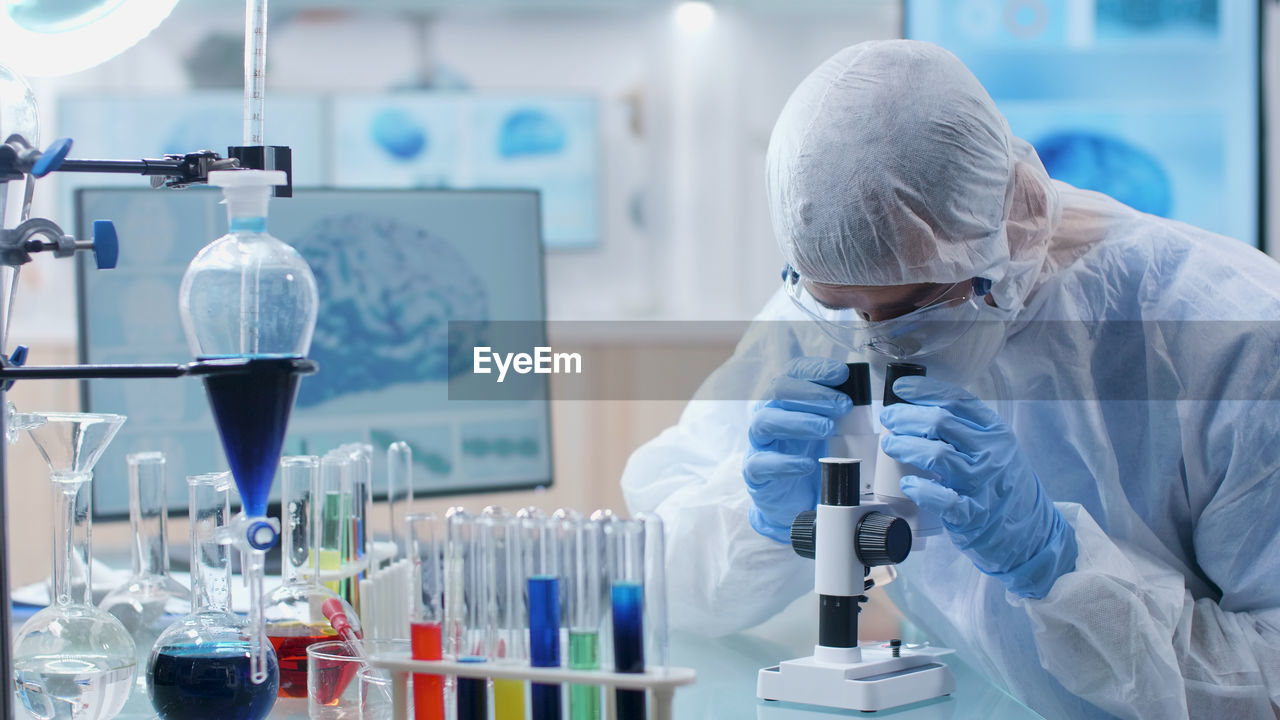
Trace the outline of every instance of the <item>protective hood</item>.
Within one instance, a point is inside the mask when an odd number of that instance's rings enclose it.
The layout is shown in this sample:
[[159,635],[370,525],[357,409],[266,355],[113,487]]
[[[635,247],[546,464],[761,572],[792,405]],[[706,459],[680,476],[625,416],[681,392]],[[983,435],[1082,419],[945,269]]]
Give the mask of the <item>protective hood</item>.
[[953,54],[926,42],[895,40],[867,42],[842,50],[811,73],[790,97],[773,131],[767,157],[767,187],[774,230],[785,259],[805,278],[823,283],[878,286],[930,282],[947,284],[981,276],[993,281],[993,297],[1002,308],[1018,310],[1046,273],[1045,261],[1060,212],[1058,192],[1032,147],[1010,133],[1008,124],[980,83]]

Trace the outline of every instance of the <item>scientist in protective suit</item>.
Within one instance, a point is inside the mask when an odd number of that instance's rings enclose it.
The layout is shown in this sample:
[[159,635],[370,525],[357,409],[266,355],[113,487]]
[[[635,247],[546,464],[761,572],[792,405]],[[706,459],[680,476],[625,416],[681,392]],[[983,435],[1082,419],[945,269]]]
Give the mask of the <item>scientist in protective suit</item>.
[[1280,334],[1280,266],[1244,243],[1132,210],[1108,197],[1051,180],[1030,145],[1014,136],[977,79],[948,51],[920,42],[886,41],[847,47],[818,68],[793,92],[774,129],[767,157],[767,185],[774,229],[787,264],[783,283],[724,366],[714,372],[675,425],[634,453],[622,483],[630,510],[658,512],[667,526],[670,605],[674,627],[718,635],[758,624],[813,587],[813,563],[792,553],[786,531],[796,513],[816,506],[819,455],[850,400],[831,388],[848,377],[844,361],[869,359],[878,374],[888,353],[926,364],[929,377],[900,378],[893,388],[905,401],[880,413],[885,453],[926,472],[901,480],[904,494],[941,518],[945,531],[907,559],[888,591],[901,610],[938,644],[954,647],[988,676],[1047,717],[1271,718],[1280,716]]

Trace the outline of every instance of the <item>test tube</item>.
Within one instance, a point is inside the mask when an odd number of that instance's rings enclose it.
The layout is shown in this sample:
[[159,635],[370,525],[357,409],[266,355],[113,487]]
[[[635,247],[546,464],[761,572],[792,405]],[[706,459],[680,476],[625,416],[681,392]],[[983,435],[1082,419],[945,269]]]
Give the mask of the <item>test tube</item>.
[[[350,539],[346,558],[348,562],[359,564],[371,559],[372,541],[369,531],[369,514],[372,497],[372,446],[365,443],[350,443],[339,448],[350,454],[351,460],[350,472],[351,476],[350,513]],[[378,569],[371,564],[363,569],[351,580],[352,585],[358,587],[358,580],[368,577],[369,572]]]
[[[618,519],[604,524],[603,529],[609,566],[614,664],[615,673],[643,673],[645,669],[644,644],[644,555],[645,535],[643,522],[635,519]],[[646,713],[645,691],[617,689],[615,694],[618,720],[644,720]]]
[[[343,569],[346,552],[348,517],[345,499],[349,486],[349,476],[350,456],[345,452],[331,451],[323,456],[320,463],[320,484],[321,512],[320,535],[318,547],[320,567],[321,572],[336,572]],[[345,578],[324,583],[328,589],[338,594],[350,604],[353,600],[350,590],[351,583]]]
[[[601,595],[603,548],[600,522],[585,519],[576,513],[565,513],[561,520],[562,547],[565,559],[564,572],[567,584],[565,615],[569,641],[569,668],[577,670],[599,670],[599,628],[602,616],[602,599]],[[601,715],[600,688],[594,685],[572,684],[570,688],[570,720],[599,720]]]
[[[319,458],[312,456],[288,456],[282,458],[280,466],[283,520],[284,524],[282,536],[282,581],[286,584],[301,582],[303,575],[312,575],[307,580],[314,583],[316,574],[315,563],[320,558],[311,556],[309,549],[314,538],[309,538],[307,534],[314,533],[312,505],[313,492],[319,466]],[[301,659],[305,669],[305,654]]]
[[[522,664],[528,661],[528,649],[525,628],[526,621],[522,567],[519,545],[519,520],[510,516],[501,507],[489,506],[482,511],[483,544],[487,565],[491,572],[489,605],[494,629],[492,661],[503,664]],[[525,682],[518,680],[495,678],[493,682],[494,720],[525,720]]]
[[388,506],[391,516],[391,535],[396,547],[397,558],[407,556],[407,549],[404,524],[405,520],[405,509],[413,505],[412,451],[408,444],[402,441],[397,441],[390,444],[387,449],[387,484]]
[[[408,553],[413,563],[416,582],[413,587],[413,614],[411,622],[411,653],[415,660],[442,660],[443,583],[442,572],[442,546],[437,517],[434,513],[408,515],[405,519],[408,543]],[[415,720],[445,720],[444,679],[438,675],[415,674],[413,679]]]
[[[556,522],[535,508],[524,508],[517,513],[521,527],[521,548],[527,585],[530,665],[534,667],[560,667],[560,557]],[[561,716],[561,688],[559,684],[531,683],[530,694],[532,720],[558,720]]]
[[[488,568],[480,551],[478,518],[457,507],[449,509],[446,517],[447,535],[445,563],[445,600],[448,641],[458,662],[485,662],[491,653],[492,639],[492,624],[489,618]],[[456,683],[457,720],[488,720],[487,680],[483,678],[458,677]]]
[[645,620],[647,624],[647,665],[663,672],[669,664],[668,633],[668,621],[666,595],[665,559],[665,535],[663,521],[656,513],[637,513],[636,518],[644,525],[644,559],[645,567],[644,582]]

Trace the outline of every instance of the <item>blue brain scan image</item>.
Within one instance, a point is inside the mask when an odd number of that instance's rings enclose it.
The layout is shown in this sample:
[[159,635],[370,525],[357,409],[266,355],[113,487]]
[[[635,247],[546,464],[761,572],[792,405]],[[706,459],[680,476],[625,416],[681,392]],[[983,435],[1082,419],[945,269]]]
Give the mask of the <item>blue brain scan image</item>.
[[506,117],[501,127],[499,139],[499,154],[505,158],[513,158],[525,156],[554,155],[563,152],[567,143],[567,130],[561,122],[553,116],[541,110],[530,108],[517,109]]
[[353,213],[322,218],[292,241],[313,270],[322,302],[310,354],[324,370],[300,385],[297,408],[310,407],[344,395],[379,390],[401,383],[446,382],[450,376],[471,371],[472,356],[459,352],[450,355],[449,320],[467,320],[464,331],[473,335],[454,345],[455,349],[484,345],[489,311],[487,294],[479,276],[454,247],[425,230],[389,218]]
[[1196,35],[1211,36],[1217,33],[1219,22],[1219,0],[1096,0],[1095,13],[1098,34],[1103,37],[1114,38],[1147,34],[1157,32],[1169,35]]
[[1050,134],[1033,144],[1051,177],[1081,188],[1101,192],[1140,211],[1169,218],[1173,204],[1170,178],[1164,167],[1153,155],[1117,137],[1094,132],[1069,131]]
[[410,113],[400,108],[385,108],[377,112],[373,117],[370,124],[370,133],[376,145],[396,160],[407,161],[415,159],[425,151],[429,144],[429,136],[425,127]]

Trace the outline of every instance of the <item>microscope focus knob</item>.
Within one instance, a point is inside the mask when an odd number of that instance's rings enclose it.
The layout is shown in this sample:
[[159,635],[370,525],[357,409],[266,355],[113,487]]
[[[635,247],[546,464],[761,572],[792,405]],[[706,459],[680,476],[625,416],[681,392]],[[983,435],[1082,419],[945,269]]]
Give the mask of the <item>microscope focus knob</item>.
[[[861,518],[855,532],[855,547],[857,555],[865,566],[876,566],[896,564],[905,560],[911,549],[912,537],[909,525],[904,519],[874,511],[868,513]],[[792,536],[794,545],[795,530],[793,525]]]
[[804,558],[815,559],[816,551],[816,511],[803,511],[794,518],[790,531],[791,544],[796,554]]

